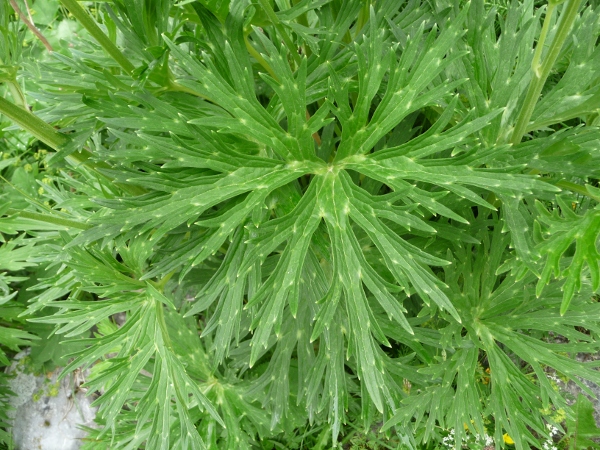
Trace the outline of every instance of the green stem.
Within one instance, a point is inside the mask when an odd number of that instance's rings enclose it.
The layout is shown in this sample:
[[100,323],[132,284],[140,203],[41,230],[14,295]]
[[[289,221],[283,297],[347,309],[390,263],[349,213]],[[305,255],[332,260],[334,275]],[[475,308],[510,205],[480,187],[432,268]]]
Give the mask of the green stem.
[[77,0],[59,0],[71,13],[90,34],[113,59],[129,74],[133,72],[135,68],[133,65],[99,27],[89,14],[85,10],[82,6],[80,6]]
[[246,47],[251,56],[255,58],[258,63],[266,70],[273,79],[279,82],[279,80],[277,76],[273,70],[267,62],[262,56],[251,44],[248,40],[247,36],[244,36],[244,39]]
[[43,44],[46,48],[48,52],[53,52],[53,48],[47,40],[36,27],[20,9],[18,5],[15,0],[8,0],[14,10],[23,22],[32,32]]
[[[1,97],[0,98],[0,114],[3,114],[25,130],[29,132],[39,140],[58,152],[71,142],[70,138],[66,135],[61,133],[29,111],[19,107]],[[112,167],[105,162],[90,163],[85,161],[93,155],[88,151],[83,149],[78,152],[73,152],[65,158],[74,165],[85,164],[92,170],[99,169],[107,169]],[[125,185],[120,183],[116,184],[124,190],[133,195],[140,195],[146,192],[141,187]]]
[[163,293],[164,288],[167,283],[172,277],[175,273],[176,272],[175,270],[170,272],[166,275],[160,280],[156,282],[152,281],[153,280],[148,280],[153,286],[155,289],[161,293]]
[[300,56],[295,46],[285,31],[282,25],[270,4],[267,0],[259,0],[260,5],[261,4],[262,8],[267,15],[269,19],[273,24],[280,35],[284,43],[291,55],[294,61],[299,66],[301,62]]
[[570,182],[562,180],[554,184],[558,187],[562,188],[581,195],[589,197],[593,199],[598,202],[600,202],[600,197],[596,196],[592,194],[583,186]]
[[532,63],[532,80],[529,85],[525,100],[517,120],[510,142],[515,145],[521,142],[522,138],[525,133],[531,117],[546,80],[553,66],[577,16],[579,7],[582,0],[567,0],[566,5],[561,15],[558,30],[551,43],[548,52],[544,61],[540,64],[539,60],[544,44],[549,23],[551,22],[553,10],[557,2],[550,0],[548,11],[545,18],[541,34]]
[[535,73],[539,73],[541,55],[543,50],[544,45],[550,25],[553,14],[557,4],[551,1],[547,7],[545,18],[541,32],[532,62],[532,69]]
[[3,114],[21,127],[52,148],[58,151],[70,142],[70,138],[66,135],[58,132],[51,126],[30,112],[13,104],[0,96],[0,113]]
[[25,97],[17,81],[11,81],[7,83],[7,84],[12,97],[16,105],[23,109],[28,110],[28,105]]
[[173,80],[170,80],[168,84],[164,89],[164,91],[177,92],[182,92],[199,97],[212,102],[213,100],[198,92],[191,88],[184,86]]
[[[29,111],[19,107],[1,97],[0,98],[0,114],[3,114],[24,129],[56,151],[62,150],[66,145],[70,143],[70,138],[66,135],[61,133]],[[70,155],[69,159],[76,164],[81,164],[91,157],[91,153],[85,150],[81,150],[80,155],[74,154]],[[109,165],[100,163],[97,167],[106,168],[110,168]]]
[[369,20],[370,12],[370,3],[369,1],[365,1],[365,2],[359,13],[356,26],[355,39],[357,37],[367,21]]
[[155,308],[158,324],[165,346],[171,353],[175,353],[173,347],[168,331],[168,328],[165,319],[164,315],[163,304],[159,301],[155,299]]
[[8,215],[17,215],[21,217],[44,222],[69,228],[75,228],[79,229],[84,230],[91,228],[92,226],[78,222],[49,215],[37,213],[32,212],[12,209],[8,209],[6,213]]

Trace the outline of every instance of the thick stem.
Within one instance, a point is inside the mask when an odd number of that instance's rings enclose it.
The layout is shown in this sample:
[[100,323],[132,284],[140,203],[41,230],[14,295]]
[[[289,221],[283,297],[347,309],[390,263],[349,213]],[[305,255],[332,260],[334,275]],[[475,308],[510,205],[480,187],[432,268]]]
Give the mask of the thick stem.
[[15,103],[20,107],[28,111],[28,105],[25,97],[17,81],[11,81],[6,83]]
[[558,30],[551,43],[547,54],[544,60],[541,64],[539,62],[545,38],[544,29],[547,29],[552,18],[552,11],[556,4],[551,0],[547,15],[544,22],[543,29],[533,61],[536,65],[532,70],[532,80],[529,85],[525,100],[517,120],[510,142],[514,145],[518,144],[525,133],[531,117],[546,80],[553,66],[577,16],[581,0],[567,0],[558,25]]
[[79,229],[84,230],[91,228],[91,226],[86,224],[62,218],[44,214],[36,213],[29,211],[16,210],[12,209],[8,209],[6,213],[8,215],[13,215],[15,214],[21,217],[39,221],[61,226],[68,228],[75,228]]
[[[58,152],[71,142],[68,136],[57,131],[51,126],[30,112],[15,105],[0,96],[0,114],[3,114],[25,130],[50,147]],[[79,152],[73,152],[65,158],[74,165],[85,164],[92,170],[101,169],[111,167],[107,163],[100,161],[93,164],[85,161],[92,156],[90,152],[82,148]],[[142,195],[145,191],[143,188],[117,183],[123,190],[133,195]]]
[[52,148],[58,151],[71,141],[69,137],[57,131],[50,125],[28,111],[17,106],[0,96],[0,113],[5,115],[18,125]]
[[541,32],[532,62],[532,69],[535,73],[539,74],[541,56],[544,46],[548,31],[550,27],[551,20],[556,7],[556,3],[550,2],[547,7],[545,18]]
[[133,72],[135,68],[132,64],[98,26],[92,18],[80,5],[76,0],[60,0],[61,2],[91,35],[113,59],[129,74]]

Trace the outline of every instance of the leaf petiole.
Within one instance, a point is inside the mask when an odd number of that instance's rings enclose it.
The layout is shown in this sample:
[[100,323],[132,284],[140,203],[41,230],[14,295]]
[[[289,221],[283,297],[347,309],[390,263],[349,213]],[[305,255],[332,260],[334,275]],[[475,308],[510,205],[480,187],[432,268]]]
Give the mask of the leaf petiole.
[[100,28],[96,23],[77,1],[78,0],[60,0],[61,2],[101,46],[128,74],[132,74],[135,69],[134,65],[130,62],[116,46]]
[[556,1],[550,0],[547,12],[542,29],[542,33],[538,42],[532,63],[532,80],[529,85],[525,100],[519,114],[510,142],[514,145],[520,143],[524,135],[546,80],[549,75],[551,70],[568,35],[577,15],[581,0],[567,0],[566,5],[561,15],[557,33],[555,35],[550,45],[544,61],[540,63],[540,59],[546,36],[552,17],[554,9],[561,1]]

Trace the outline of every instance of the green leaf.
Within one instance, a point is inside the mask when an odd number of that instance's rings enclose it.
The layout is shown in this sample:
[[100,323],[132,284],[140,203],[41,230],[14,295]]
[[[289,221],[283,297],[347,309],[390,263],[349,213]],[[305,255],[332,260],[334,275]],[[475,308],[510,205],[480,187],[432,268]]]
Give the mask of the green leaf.
[[597,437],[600,433],[600,428],[597,427],[594,416],[594,407],[591,401],[586,397],[580,393],[577,398],[574,409],[575,415],[574,419],[567,418],[567,432],[570,437],[569,442],[569,449],[577,449],[600,448],[600,446],[592,439]]
[[[551,276],[566,278],[563,288],[563,300],[561,306],[561,314],[565,314],[572,300],[575,290],[579,291],[581,287],[582,272],[585,264],[588,266],[593,291],[600,287],[600,270],[599,266],[600,258],[596,243],[600,229],[600,213],[597,209],[589,210],[582,216],[575,214],[561,197],[556,197],[564,217],[559,216],[558,212],[550,215],[540,204],[536,205],[541,213],[538,220],[547,227],[549,237],[537,246],[538,251],[547,258],[536,291],[538,297],[542,292],[544,287],[549,281]],[[566,269],[561,268],[560,259],[574,241],[576,245],[575,253]]]

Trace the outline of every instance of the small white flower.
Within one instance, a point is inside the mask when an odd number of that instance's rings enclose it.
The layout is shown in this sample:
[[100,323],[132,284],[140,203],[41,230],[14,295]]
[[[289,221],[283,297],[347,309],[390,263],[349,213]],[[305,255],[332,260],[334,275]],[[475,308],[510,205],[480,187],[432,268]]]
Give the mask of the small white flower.
[[555,375],[548,375],[548,378],[558,384],[562,383],[561,382],[561,380]]
[[557,450],[557,449],[554,445],[553,441],[550,439],[543,444],[543,450]]

